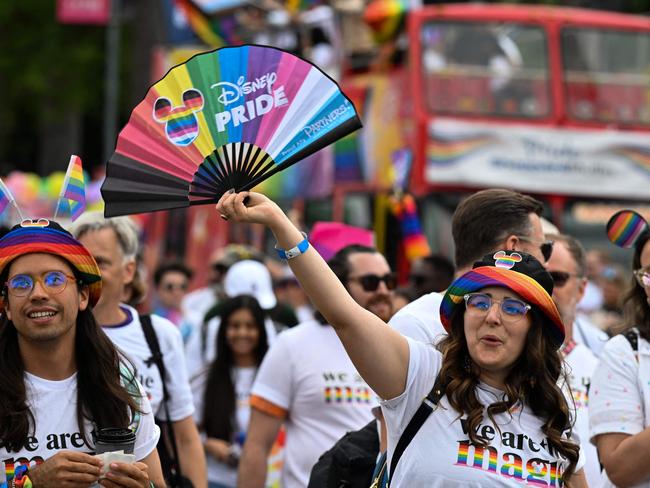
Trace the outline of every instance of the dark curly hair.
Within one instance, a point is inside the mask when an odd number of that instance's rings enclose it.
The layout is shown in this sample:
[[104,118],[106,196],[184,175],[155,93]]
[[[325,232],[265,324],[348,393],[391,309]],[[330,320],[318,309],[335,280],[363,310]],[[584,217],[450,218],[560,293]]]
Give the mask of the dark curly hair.
[[[548,438],[551,445],[570,462],[563,476],[566,483],[574,472],[579,455],[579,445],[563,436],[572,423],[568,402],[557,381],[564,376],[562,358],[544,324],[545,318],[534,306],[531,310],[532,320],[524,348],[505,380],[505,400],[493,403],[487,407],[487,414],[497,428],[494,416],[507,411],[521,400],[543,423],[541,429]],[[455,307],[451,319],[451,331],[437,346],[443,356],[442,367],[439,375],[446,387],[446,394],[451,406],[461,415],[467,415],[469,427],[468,429],[470,441],[477,446],[486,447],[487,441],[478,435],[478,427],[483,419],[484,407],[477,398],[476,389],[479,382],[479,368],[474,364],[468,371],[465,365],[469,354],[464,329],[464,317],[465,305]]]

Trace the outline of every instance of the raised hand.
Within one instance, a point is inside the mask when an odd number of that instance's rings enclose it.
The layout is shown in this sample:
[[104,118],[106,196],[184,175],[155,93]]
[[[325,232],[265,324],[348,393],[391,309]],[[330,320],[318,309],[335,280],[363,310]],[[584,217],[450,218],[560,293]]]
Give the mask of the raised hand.
[[98,480],[100,476],[102,464],[100,460],[89,454],[71,451],[61,451],[34,468],[30,469],[28,475],[34,486],[41,488],[87,488]]
[[262,194],[251,192],[247,192],[235,193],[231,191],[223,194],[216,206],[217,210],[221,216],[227,220],[238,222],[257,223],[270,226],[275,222],[283,218],[284,214],[277,204]]

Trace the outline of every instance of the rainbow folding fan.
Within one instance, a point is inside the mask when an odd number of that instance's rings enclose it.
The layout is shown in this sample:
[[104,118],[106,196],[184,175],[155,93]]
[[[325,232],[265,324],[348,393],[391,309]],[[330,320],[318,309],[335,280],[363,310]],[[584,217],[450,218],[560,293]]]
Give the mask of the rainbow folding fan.
[[214,203],[231,187],[238,191],[248,190],[274,174],[361,127],[361,123],[354,107],[335,82],[314,65],[296,56],[276,48],[246,45],[222,48],[195,56],[186,62],[171,69],[164,78],[151,87],[143,100],[133,111],[129,121],[119,135],[116,150],[108,162],[102,191],[106,217]]

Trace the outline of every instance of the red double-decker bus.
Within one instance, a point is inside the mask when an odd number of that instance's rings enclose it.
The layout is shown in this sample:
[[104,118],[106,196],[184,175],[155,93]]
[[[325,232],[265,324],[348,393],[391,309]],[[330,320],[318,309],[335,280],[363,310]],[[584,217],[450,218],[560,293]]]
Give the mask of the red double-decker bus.
[[415,128],[411,144],[414,152],[413,191],[421,196],[434,192],[499,186],[549,196],[560,210],[565,199],[577,197],[650,201],[650,18],[591,10],[555,7],[515,5],[450,4],[426,7],[409,15],[410,65]]

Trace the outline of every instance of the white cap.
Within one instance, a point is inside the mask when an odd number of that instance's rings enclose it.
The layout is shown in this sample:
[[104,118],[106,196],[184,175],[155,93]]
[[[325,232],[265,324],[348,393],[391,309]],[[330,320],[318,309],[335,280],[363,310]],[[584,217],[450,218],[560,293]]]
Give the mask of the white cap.
[[234,264],[229,268],[224,280],[224,288],[225,292],[229,297],[233,297],[241,295],[250,295],[256,298],[262,309],[267,310],[274,308],[277,302],[272,286],[272,281],[270,273],[267,267],[263,264],[257,261],[251,260],[244,260]]

